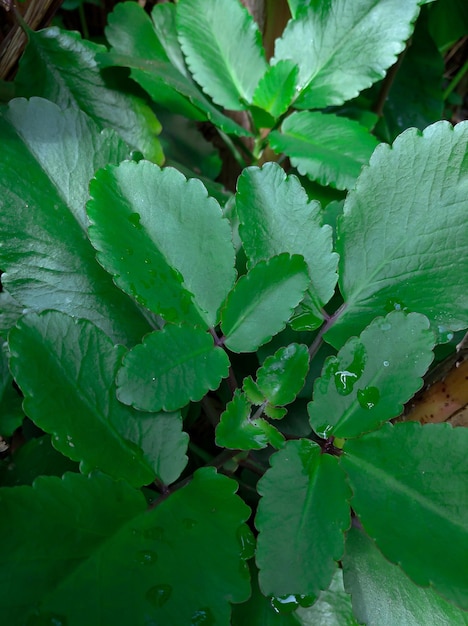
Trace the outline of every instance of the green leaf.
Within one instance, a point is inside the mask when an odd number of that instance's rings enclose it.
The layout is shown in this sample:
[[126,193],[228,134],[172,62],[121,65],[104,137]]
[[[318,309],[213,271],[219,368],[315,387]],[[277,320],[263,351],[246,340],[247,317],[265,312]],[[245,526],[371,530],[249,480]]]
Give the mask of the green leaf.
[[229,360],[223,349],[214,345],[212,336],[201,329],[184,326],[166,325],[163,330],[154,332],[145,337],[142,344],[135,346],[126,356],[117,378],[118,396],[120,401],[142,410],[157,411],[161,410],[172,411],[185,406],[190,401],[198,401],[210,390],[216,390],[222,379],[228,376]]
[[427,318],[417,313],[406,314],[400,311],[393,311],[384,318],[377,318],[357,337],[351,337],[336,357],[329,357],[325,363],[321,377],[315,380],[313,400],[308,406],[310,424],[317,434],[325,439],[332,435],[341,438],[354,437],[362,433],[376,428],[383,422],[397,416],[402,412],[403,406],[423,385],[422,377],[433,359],[434,336],[430,329]]
[[435,330],[459,330],[468,327],[468,295],[460,286],[468,283],[468,264],[459,262],[465,257],[468,241],[466,178],[468,173],[467,147],[468,141],[468,123],[463,122],[454,127],[446,122],[439,122],[427,128],[423,134],[411,128],[398,137],[392,147],[380,145],[373,154],[369,166],[362,171],[355,188],[346,198],[343,217],[338,221],[338,237],[337,248],[340,255],[340,289],[346,304],[344,309],[325,337],[333,346],[340,346],[351,335],[359,331],[375,317],[394,309],[420,312],[427,316]]
[[230,623],[231,602],[243,602],[249,597],[249,573],[243,558],[242,541],[250,529],[243,523],[249,514],[249,508],[234,494],[236,483],[209,468],[197,471],[191,483],[148,511],[143,495],[122,482],[113,482],[108,476],[96,475],[90,477],[68,474],[62,480],[49,477],[38,478],[33,487],[0,489],[0,502],[3,513],[0,517],[0,538],[5,545],[0,566],[2,617],[7,624],[66,624],[70,626],[83,626],[83,621],[120,626],[124,625]]
[[303,387],[309,367],[309,358],[308,349],[306,345],[293,343],[276,351],[275,354],[266,358],[262,366],[257,372],[257,382],[258,388],[262,391],[266,398],[272,405],[279,406],[287,405],[294,401],[297,395]]
[[394,425],[387,424],[380,430],[346,442],[344,448],[345,454],[340,458],[341,466],[347,474],[354,494],[351,504],[361,521],[367,534],[372,538],[387,559],[400,565],[407,575],[418,585],[425,587],[431,586],[450,602],[468,610],[468,571],[466,564],[468,553],[468,510],[465,505],[468,474],[467,448],[468,444],[468,430],[463,428],[453,429],[449,424],[432,424],[422,427],[419,423],[407,422]]
[[367,163],[378,142],[365,127],[352,120],[328,113],[312,112],[300,112],[291,114],[283,123],[280,131],[272,131],[269,136],[271,147],[277,152],[284,152],[301,174],[307,176],[323,185],[330,184],[338,189],[348,189],[352,187],[361,170],[363,164]]
[[162,170],[152,163],[141,161],[139,163],[125,162],[117,167],[109,167],[97,173],[90,187],[91,199],[87,206],[90,221],[89,236],[98,253],[98,259],[106,269],[114,275],[116,284],[145,306],[169,321],[185,321],[212,327],[217,322],[219,308],[235,280],[235,254],[229,222],[223,216],[218,201],[208,197],[205,187],[196,179],[188,180],[173,167]]
[[221,416],[220,421],[216,429],[216,444],[221,447],[225,447],[230,449],[249,450],[255,450],[264,448],[270,444],[276,448],[282,447],[284,443],[284,438],[276,428],[260,417],[255,417],[251,418],[251,410],[252,406],[247,397],[238,388],[234,395],[233,400],[228,403],[226,409]]
[[276,119],[286,112],[294,98],[298,71],[298,67],[290,61],[281,61],[275,65],[269,67],[265,74],[261,79],[258,84],[253,97],[253,104],[270,113],[273,118]]
[[284,448],[271,457],[271,467],[257,485],[261,497],[255,522],[259,531],[256,560],[260,570],[260,587],[266,595],[282,596],[287,594],[316,595],[329,586],[336,567],[335,562],[342,557],[344,546],[344,531],[348,528],[350,521],[349,505],[346,501],[351,495],[336,457],[323,453],[318,445],[306,439],[287,442]]
[[[37,426],[51,434],[54,447],[69,458],[82,463],[82,470],[100,469],[117,478],[123,478],[135,486],[151,483],[159,470],[161,480],[177,478],[186,464],[185,451],[188,437],[181,432],[181,419],[179,415],[171,415],[173,426],[168,426],[166,419],[159,425],[157,415],[139,414],[116,400],[114,380],[126,348],[115,345],[95,326],[86,320],[77,320],[58,312],[49,311],[40,315],[30,314],[22,318],[10,332],[9,339],[11,370],[24,395],[24,410]],[[167,437],[162,447],[161,437]]]
[[452,626],[463,626],[468,624],[468,613],[464,612],[445,601],[430,588],[422,588],[412,583],[399,567],[390,563],[386,560],[367,536],[356,528],[352,528],[347,535],[345,557],[343,562],[345,586],[352,595],[354,612],[360,622],[370,626],[393,626],[398,623],[407,626],[419,626],[423,624],[448,624]]
[[267,261],[260,261],[245,275],[240,278],[229,295],[222,313],[222,329],[225,335],[225,345],[234,352],[254,352],[261,345],[267,342],[285,326],[295,308],[302,299],[310,281],[305,260],[299,255],[280,254]]
[[4,289],[2,284],[2,288],[0,292],[0,337],[6,336],[11,327],[13,326],[23,313],[23,306],[19,303]]
[[267,69],[260,33],[253,19],[245,7],[236,0],[180,0],[177,6],[177,29],[181,46],[192,74],[203,90],[211,96],[214,102],[226,109],[239,110],[246,108],[246,103],[251,103],[256,86]]
[[13,380],[8,365],[7,347],[5,343],[0,349],[0,436],[5,437],[10,437],[21,424],[24,418],[24,414],[22,410],[22,402],[20,396],[13,386]]
[[62,111],[54,104],[45,100],[34,98],[28,102],[22,99],[14,100],[0,114],[0,134],[3,138],[0,156],[0,228],[2,239],[0,250],[0,268],[6,272],[2,275],[2,282],[13,298],[23,306],[33,310],[55,309],[91,320],[118,342],[136,342],[149,328],[139,309],[112,282],[111,278],[95,261],[95,253],[84,232],[86,223],[85,204],[88,197],[88,183],[95,170],[110,162],[117,162],[126,157],[127,149],[115,134],[106,130],[99,133],[93,121],[77,110]]
[[113,129],[131,146],[143,152],[145,157],[158,163],[162,163],[163,157],[160,144],[156,137],[161,129],[159,122],[150,108],[142,98],[129,93],[128,86],[115,75],[108,75],[107,82],[101,74],[95,56],[106,51],[105,47],[81,38],[79,33],[52,27],[37,32],[28,31],[29,42],[20,63],[19,70],[15,80],[17,95],[26,97],[39,96],[55,102],[61,108],[74,107],[82,110],[94,120],[100,129],[108,127]]
[[281,38],[277,39],[272,64],[281,60],[289,59],[299,66],[299,86],[300,94],[294,106],[301,109],[322,108],[331,105],[339,105],[352,98],[384,76],[387,69],[393,65],[413,30],[413,24],[419,12],[418,0],[408,0],[402,5],[401,0],[356,0],[351,3],[347,0],[331,0],[325,3],[308,1],[307,8],[296,9],[296,19],[290,20]]
[[275,163],[268,163],[261,168],[251,167],[244,170],[238,180],[238,189],[236,197],[236,208],[240,222],[239,231],[250,265],[283,252],[303,255],[308,266],[311,280],[306,299],[312,310],[313,328],[319,326],[323,318],[321,307],[328,302],[334,292],[337,279],[336,269],[339,257],[332,251],[332,229],[328,226],[322,226],[320,206],[317,202],[309,201],[306,192],[295,176],[286,176],[283,169]]

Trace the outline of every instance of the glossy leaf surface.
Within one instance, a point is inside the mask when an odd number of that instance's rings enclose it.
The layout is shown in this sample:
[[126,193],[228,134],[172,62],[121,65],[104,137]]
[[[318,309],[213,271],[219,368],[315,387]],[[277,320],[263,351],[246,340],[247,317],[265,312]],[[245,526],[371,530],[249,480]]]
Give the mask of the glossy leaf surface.
[[252,100],[255,89],[267,67],[261,42],[261,36],[253,19],[247,10],[241,3],[230,0],[181,0],[177,6],[177,30],[186,61],[195,79],[212,98],[214,102],[226,109],[235,110],[244,109]]
[[[417,0],[409,0],[403,4],[398,0],[356,0],[351,3],[347,0],[331,0],[327,2],[295,3],[296,19],[289,22],[282,36],[276,41],[274,62],[288,58],[299,66],[299,82],[300,94],[294,105],[299,109],[322,108],[332,105],[338,105],[358,95],[361,90],[368,87],[384,76],[386,70],[393,65],[413,30],[412,22],[416,19],[419,9]],[[304,50],[311,50],[308,54],[304,55]]]
[[423,383],[422,378],[433,359],[434,336],[425,317],[417,313],[407,314],[394,310],[384,318],[377,318],[362,333],[359,338],[353,336],[339,352],[337,356],[329,357],[324,366],[321,377],[315,380],[313,400],[308,406],[310,424],[317,434],[325,439],[331,436],[348,438],[376,428],[383,422],[399,415],[405,403],[420,389]]
[[358,332],[377,315],[395,309],[421,312],[428,317],[435,330],[458,330],[468,326],[468,295],[459,285],[468,283],[468,264],[461,262],[468,246],[468,222],[465,218],[468,205],[466,192],[468,132],[468,121],[453,127],[444,121],[427,127],[423,134],[411,129],[399,136],[391,148],[383,144],[376,149],[367,168],[360,175],[356,188],[346,198],[343,217],[339,220],[337,249],[340,254],[340,288],[347,306],[325,337],[335,346],[342,345],[349,335]]
[[395,563],[399,563],[406,574],[418,585],[425,587],[430,585],[449,601],[468,610],[468,571],[465,566],[468,555],[468,510],[466,506],[466,487],[468,476],[468,464],[466,452],[468,444],[468,431],[464,428],[453,429],[449,424],[434,424],[423,426],[412,421],[393,425],[388,424],[378,431],[346,442],[344,448],[345,453],[340,459],[341,466],[347,474],[354,494],[351,505],[359,517],[366,532],[375,542],[386,558]]
[[276,351],[274,355],[266,358],[262,366],[257,372],[257,382],[258,388],[262,391],[266,398],[272,405],[279,406],[287,405],[292,402],[303,387],[308,370],[309,362],[309,356],[307,346],[300,344],[291,344]]
[[412,583],[399,567],[387,561],[368,537],[356,528],[352,528],[347,535],[345,556],[343,562],[345,586],[352,596],[354,612],[360,622],[370,626],[394,626],[394,624],[405,624],[405,626],[419,626],[423,624],[446,624],[452,626],[465,626],[468,622],[468,614],[447,602],[433,591],[432,587],[422,588]]
[[136,306],[112,283],[112,279],[95,261],[95,253],[83,230],[86,222],[85,203],[88,197],[88,183],[95,170],[109,162],[117,162],[126,157],[128,150],[117,136],[108,131],[99,132],[94,123],[81,112],[74,110],[61,111],[54,103],[33,97],[29,102],[22,99],[13,100],[0,115],[0,134],[3,138],[0,159],[0,226],[2,234],[2,245],[0,249],[0,266],[4,272],[2,282],[16,301],[31,310],[55,309],[91,320],[115,340],[120,342],[137,341],[148,329],[147,323]]
[[226,337],[225,344],[233,352],[253,352],[261,345],[267,342],[274,335],[284,328],[294,309],[302,299],[310,281],[305,261],[298,255],[281,254],[266,261],[260,261],[245,275],[240,278],[229,295],[222,312],[222,329]]
[[6,346],[0,348],[0,436],[4,437],[11,436],[14,432],[22,423],[24,416],[21,404],[21,398],[17,391],[13,388],[13,379],[9,370],[7,353]]
[[275,152],[284,152],[301,174],[307,176],[323,185],[329,184],[338,189],[352,188],[361,170],[363,164],[367,163],[378,142],[365,128],[355,121],[339,116],[317,112],[299,112],[291,115],[282,123],[281,131],[270,132],[270,143]]
[[320,590],[328,588],[336,567],[335,561],[341,559],[344,547],[344,532],[350,524],[349,506],[347,500],[351,495],[336,457],[323,453],[318,445],[308,440],[288,441],[284,448],[271,457],[271,467],[257,485],[261,497],[255,523],[259,531],[256,560],[260,570],[260,586],[264,594],[278,596],[290,594],[318,595]]
[[[151,623],[176,624],[230,623],[230,602],[243,602],[249,597],[249,574],[242,555],[242,540],[250,531],[243,523],[249,514],[248,508],[234,493],[237,484],[209,468],[197,472],[191,483],[148,512],[143,496],[122,482],[114,482],[105,475],[84,476],[68,474],[62,479],[41,477],[34,486],[0,490],[1,507],[4,513],[0,519],[0,537],[8,544],[0,565],[0,594],[4,619],[8,624],[28,623],[65,623],[69,626],[83,626],[83,616],[98,616],[101,624],[146,626]],[[24,517],[25,506],[30,514]]]
[[269,66],[266,72],[257,85],[253,98],[253,104],[258,107],[268,112],[275,119],[287,111],[295,95],[298,67],[290,61],[281,61],[275,65]]
[[138,163],[129,162],[98,172],[90,187],[91,199],[87,206],[90,220],[89,236],[98,253],[98,259],[106,269],[114,275],[116,283],[139,302],[169,321],[178,322],[182,321],[212,326],[217,322],[219,308],[235,280],[234,261],[235,257],[230,226],[216,200],[208,197],[206,189],[198,180],[186,178],[173,168],[161,169],[149,162],[142,161]]
[[126,356],[117,378],[118,396],[120,401],[142,410],[158,411],[162,409],[172,411],[185,406],[190,401],[198,401],[210,390],[216,390],[222,379],[228,375],[229,360],[225,352],[219,347],[215,346],[211,335],[200,329],[187,326],[166,325],[163,330],[154,332],[145,337],[142,344],[135,346]]

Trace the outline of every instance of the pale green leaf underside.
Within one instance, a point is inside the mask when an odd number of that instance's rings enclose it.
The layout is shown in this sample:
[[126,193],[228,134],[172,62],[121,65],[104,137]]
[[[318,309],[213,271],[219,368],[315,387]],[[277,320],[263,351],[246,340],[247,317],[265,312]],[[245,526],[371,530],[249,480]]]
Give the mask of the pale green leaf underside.
[[185,55],[187,64],[196,80],[217,104],[227,109],[235,110],[244,109],[252,100],[256,86],[267,69],[259,31],[253,19],[245,8],[239,2],[230,0],[181,0],[177,6],[177,28],[182,49]]
[[331,114],[325,114],[318,112],[301,112],[290,115],[285,121],[279,131],[273,131],[270,135],[271,146],[277,152],[284,152],[301,174],[319,182],[323,185],[330,185],[339,189],[348,189],[352,187],[361,170],[363,164],[367,163],[378,142],[365,127],[352,120]]
[[422,377],[433,359],[434,336],[430,329],[428,319],[417,313],[406,314],[399,311],[393,311],[384,318],[377,318],[364,330],[359,338],[353,336],[339,352],[337,357],[330,357],[326,362],[320,378],[315,380],[313,400],[308,406],[310,424],[317,434],[326,439],[331,435],[342,438],[353,437],[377,427],[383,422],[399,415],[404,405],[423,385]]
[[406,422],[393,425],[387,424],[380,430],[346,442],[344,448],[345,454],[340,458],[341,466],[347,474],[354,494],[351,504],[361,521],[367,534],[374,540],[387,559],[400,565],[416,584],[425,587],[430,585],[448,600],[464,609],[468,610],[468,570],[466,566],[468,555],[468,510],[466,506],[466,488],[468,477],[468,462],[466,452],[468,444],[468,430],[464,428],[453,429],[449,424],[433,424],[422,427],[419,423]]
[[459,330],[468,326],[468,294],[462,286],[468,285],[468,265],[465,261],[468,251],[468,221],[466,217],[468,206],[468,122],[462,122],[454,127],[445,121],[427,127],[423,134],[411,128],[397,138],[392,147],[381,144],[372,156],[369,167],[364,168],[353,191],[349,193],[344,206],[344,213],[338,224],[337,250],[340,254],[340,289],[347,305],[325,338],[335,346],[342,345],[348,336],[359,331],[376,316],[394,309],[421,312],[429,318],[434,330]]
[[120,401],[142,410],[157,411],[161,410],[172,411],[185,406],[190,401],[198,401],[210,390],[217,389],[222,379],[228,376],[229,360],[225,352],[219,347],[215,347],[212,336],[201,329],[185,326],[166,325],[162,331],[157,331],[146,336],[141,344],[129,351],[118,374],[117,381],[118,390],[117,394]]
[[342,557],[344,546],[344,532],[350,524],[350,514],[347,499],[351,495],[343,474],[338,465],[336,457],[322,453],[318,445],[308,440],[288,441],[284,448],[271,457],[271,467],[257,485],[261,497],[255,523],[259,531],[256,558],[260,571],[260,586],[264,594],[279,596],[290,594],[315,595],[328,587],[336,568],[336,561]]
[[282,36],[276,42],[273,63],[289,58],[299,66],[299,95],[294,106],[301,109],[322,108],[332,105],[338,105],[357,96],[359,92],[383,77],[386,71],[395,61],[413,30],[413,24],[419,12],[419,0],[408,0],[403,3],[399,0],[331,0],[327,2],[316,2],[306,8],[301,7],[296,1],[294,9],[297,18],[289,22]]
[[151,623],[174,624],[230,623],[231,602],[244,602],[249,596],[249,573],[243,558],[241,540],[249,531],[243,522],[249,517],[249,508],[235,495],[236,483],[209,468],[197,471],[191,483],[148,512],[143,496],[121,482],[115,482],[103,475],[87,477],[67,473],[63,479],[41,477],[34,486],[0,490],[0,500],[3,513],[0,519],[0,538],[5,545],[0,566],[0,596],[3,618],[7,624],[42,623],[83,626],[83,615],[89,624],[96,616],[102,624],[146,626]]
[[257,382],[258,388],[262,391],[266,398],[272,405],[283,406],[292,402],[303,387],[309,366],[309,357],[307,345],[293,343],[276,351],[275,354],[266,358],[262,366],[257,372]]

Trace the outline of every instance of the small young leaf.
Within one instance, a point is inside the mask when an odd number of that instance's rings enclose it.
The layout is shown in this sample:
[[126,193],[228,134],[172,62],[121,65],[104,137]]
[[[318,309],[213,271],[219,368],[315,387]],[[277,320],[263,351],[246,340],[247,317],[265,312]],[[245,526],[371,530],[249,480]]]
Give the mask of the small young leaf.
[[282,168],[275,163],[269,163],[260,168],[252,167],[245,169],[239,178],[236,199],[236,208],[240,222],[239,231],[250,265],[283,252],[303,255],[309,269],[311,284],[307,293],[306,302],[310,303],[316,321],[314,327],[319,326],[323,318],[321,308],[333,295],[337,279],[336,269],[339,257],[333,252],[332,231],[331,227],[322,225],[320,206],[317,202],[309,201],[306,192],[295,176],[287,176]]
[[276,351],[275,354],[266,358],[262,366],[257,372],[257,383],[258,387],[264,394],[269,403],[276,406],[282,406],[293,402],[299,392],[303,387],[308,370],[309,362],[308,346],[293,343]]
[[336,567],[335,562],[342,557],[344,546],[344,532],[350,524],[350,513],[347,501],[351,494],[336,458],[328,454],[323,454],[319,446],[310,440],[288,441],[284,448],[271,457],[271,467],[257,485],[261,497],[255,523],[259,531],[256,560],[260,570],[260,586],[264,594],[279,596],[288,594],[317,595],[329,586]]
[[406,314],[400,311],[393,311],[384,318],[377,318],[364,330],[359,338],[351,337],[336,357],[328,357],[320,378],[315,380],[313,401],[308,405],[311,426],[317,434],[325,439],[332,435],[338,437],[353,437],[377,427],[383,422],[400,414],[404,404],[421,388],[423,376],[433,359],[434,336],[430,329],[427,318],[417,313]]
[[464,428],[453,429],[449,424],[432,424],[424,426],[414,422],[387,424],[380,430],[346,442],[340,462],[349,479],[354,494],[351,504],[361,521],[367,534],[374,540],[386,558],[400,565],[407,575],[418,585],[425,587],[430,585],[450,602],[468,610],[468,570],[466,566],[468,555],[468,509],[466,505],[466,488],[468,477],[468,459],[466,453],[468,442],[468,430]]
[[245,109],[247,103],[251,103],[256,86],[267,69],[260,33],[253,19],[245,7],[236,0],[180,0],[177,6],[177,28],[182,48],[188,65],[194,77],[206,93],[210,95],[216,103],[226,109],[235,110]]
[[158,411],[173,411],[186,405],[190,401],[198,401],[210,390],[216,390],[222,379],[228,376],[229,360],[224,350],[214,345],[212,336],[201,329],[184,326],[166,325],[163,330],[154,332],[145,337],[142,344],[135,346],[126,356],[117,377],[118,397],[120,401],[141,410]]
[[233,352],[254,352],[261,345],[268,341],[285,326],[295,308],[302,299],[310,281],[305,260],[299,255],[280,254],[267,261],[260,261],[246,275],[241,277],[229,295],[222,313],[222,329],[226,337],[225,344]]
[[126,162],[117,167],[110,167],[97,173],[90,187],[91,199],[88,204],[88,214],[90,219],[89,236],[98,253],[98,259],[107,270],[113,274],[118,285],[142,304],[169,321],[194,323],[212,327],[217,321],[219,308],[235,280],[235,253],[229,224],[216,200],[209,198],[203,185],[196,179],[187,179],[175,169],[169,168],[162,170],[152,163],[142,161],[138,163]]
[[402,5],[400,0],[379,1],[373,0],[361,0],[351,3],[347,0],[330,0],[326,2],[295,2],[293,9],[296,19],[290,20],[282,36],[276,42],[273,63],[290,58],[299,68],[299,82],[300,94],[294,106],[301,109],[322,108],[332,105],[339,105],[352,98],[384,76],[386,70],[393,65],[413,30],[413,24],[419,12],[419,0],[408,0]]
[[282,124],[281,131],[274,131],[269,134],[271,147],[277,152],[284,152],[301,174],[307,176],[323,185],[330,184],[338,189],[349,189],[354,185],[363,164],[367,163],[378,142],[366,128],[353,120],[327,113],[313,112],[301,112],[290,115]]
[[466,177],[468,173],[468,122],[462,122],[454,127],[443,121],[426,128],[423,134],[411,128],[398,137],[391,148],[382,144],[375,151],[368,167],[364,168],[353,191],[346,198],[343,217],[338,220],[338,237],[337,248],[340,253],[340,289],[347,305],[325,337],[337,348],[350,336],[358,332],[376,316],[394,309],[420,312],[428,317],[435,330],[459,330],[468,327],[468,293],[459,287],[468,283],[468,264],[459,261],[465,257],[468,244]]
[[265,400],[264,394],[260,390],[256,382],[255,383],[250,375],[243,380],[243,390],[247,397],[249,401],[253,404],[257,405],[261,405]]
[[81,626],[85,622],[110,625],[189,624],[230,624],[231,603],[246,602],[250,593],[249,575],[243,545],[251,540],[251,532],[243,522],[249,517],[249,509],[235,493],[237,483],[208,468],[196,471],[190,484],[172,494],[150,511],[143,496],[122,481],[115,482],[105,475],[66,474],[62,480],[52,477],[39,477],[32,486],[0,489],[0,538],[4,547],[0,564],[0,599],[4,624],[63,624]]
[[386,560],[368,537],[356,528],[351,528],[347,535],[345,554],[343,564],[345,587],[351,595],[354,612],[360,623],[364,623],[368,626],[393,626],[398,623],[407,626],[421,626],[421,624],[446,624],[452,626],[468,626],[468,614],[447,602],[433,591],[432,587],[422,588],[416,585],[404,574],[400,568]]
[[254,105],[268,112],[272,117],[275,120],[287,111],[295,95],[298,67],[290,61],[280,61],[275,65],[269,67],[267,71],[258,84],[253,97],[253,105]]

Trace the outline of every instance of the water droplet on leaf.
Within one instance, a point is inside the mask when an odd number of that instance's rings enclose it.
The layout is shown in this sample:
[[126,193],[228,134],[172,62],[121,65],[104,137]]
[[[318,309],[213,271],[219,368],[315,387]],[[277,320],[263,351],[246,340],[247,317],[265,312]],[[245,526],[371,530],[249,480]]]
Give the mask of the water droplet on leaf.
[[245,524],[241,525],[237,532],[237,537],[240,543],[241,547],[241,551],[240,556],[242,560],[247,560],[253,557],[255,552],[255,547],[256,543],[252,532],[249,527]]
[[140,222],[141,218],[140,214],[135,212],[136,213],[131,213],[128,217],[128,219],[134,227],[141,231],[142,227],[142,226]]
[[144,565],[154,565],[156,562],[158,557],[156,552],[148,550],[143,550],[138,552],[135,559],[139,564]]
[[363,409],[369,410],[373,408],[378,402],[380,398],[380,393],[377,387],[368,386],[362,390],[358,390],[357,394],[357,398],[360,405]]
[[299,607],[299,603],[295,595],[291,594],[290,595],[280,596],[275,596],[270,599],[271,606],[272,606],[276,613],[291,613],[295,611]]
[[207,609],[202,609],[198,610],[192,615],[191,620],[191,626],[212,626],[216,623],[213,615],[209,608],[205,608]]
[[364,345],[360,343],[356,343],[353,353],[353,360],[347,367],[341,367],[334,372],[334,378],[337,391],[340,395],[349,395],[352,391],[356,382],[358,381],[362,374],[365,366],[366,358],[366,351]]
[[165,584],[162,584],[151,587],[146,593],[146,599],[154,606],[159,608],[163,606],[169,599],[172,593],[172,586]]
[[390,361],[384,360],[383,362],[383,366],[386,367],[388,367],[390,363],[388,362]]

